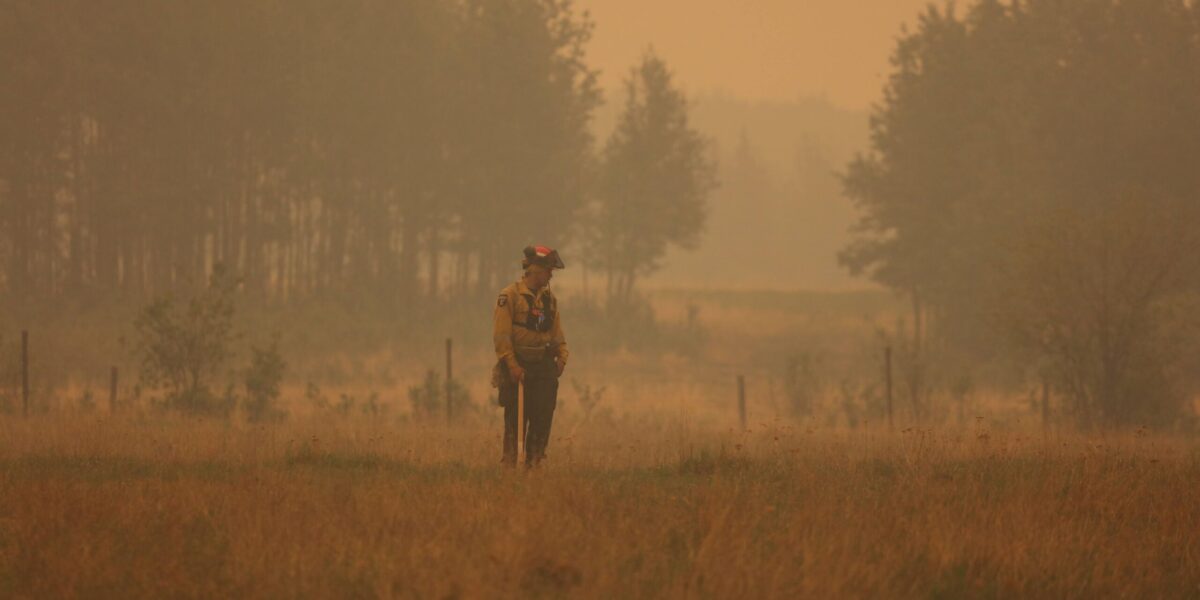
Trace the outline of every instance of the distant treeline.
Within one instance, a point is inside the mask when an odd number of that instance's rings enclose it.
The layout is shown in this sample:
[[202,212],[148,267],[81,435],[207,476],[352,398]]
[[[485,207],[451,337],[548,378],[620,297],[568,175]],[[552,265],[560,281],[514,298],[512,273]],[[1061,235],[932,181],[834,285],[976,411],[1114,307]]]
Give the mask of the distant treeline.
[[[1170,422],[1187,407],[1196,389],[1196,300],[1200,285],[1200,168],[1200,7],[1184,0],[981,0],[962,13],[931,7],[899,41],[884,98],[873,114],[871,150],[848,165],[844,188],[864,213],[855,242],[841,254],[844,264],[910,296],[913,308],[910,388],[917,391],[937,344],[948,345],[950,357],[972,349],[974,358],[1005,355],[1041,374],[1069,399],[1068,410],[1082,422]],[[919,412],[923,397],[914,390],[913,403]]]
[[[279,299],[364,293],[396,307],[463,294],[492,293],[516,271],[521,249],[532,241],[556,246],[575,238],[594,250],[588,264],[610,273],[618,288],[648,262],[622,255],[623,248],[645,251],[619,238],[626,208],[639,213],[637,198],[664,206],[650,243],[686,243],[703,224],[703,196],[712,185],[699,138],[687,127],[686,106],[661,62],[649,54],[630,76],[621,127],[601,156],[591,138],[588,120],[601,98],[583,53],[592,25],[564,0],[210,0],[201,2],[5,0],[0,8],[0,285],[12,297],[32,299],[117,291],[140,298],[204,280],[218,262],[240,274],[248,292]],[[648,148],[666,162],[632,173],[620,170]]]

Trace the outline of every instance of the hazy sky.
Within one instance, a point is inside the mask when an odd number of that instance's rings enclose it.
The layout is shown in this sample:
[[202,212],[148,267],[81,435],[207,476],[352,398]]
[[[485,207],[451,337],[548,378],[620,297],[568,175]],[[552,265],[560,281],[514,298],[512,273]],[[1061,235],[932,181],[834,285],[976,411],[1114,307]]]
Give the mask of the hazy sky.
[[613,91],[647,46],[653,46],[675,71],[679,82],[691,93],[723,89],[749,100],[792,100],[799,96],[824,95],[834,103],[847,108],[864,109],[878,98],[888,67],[887,61],[902,23],[910,23],[930,0],[648,0],[578,0],[579,7],[590,12],[597,25],[590,48],[591,62],[603,71],[601,84]]

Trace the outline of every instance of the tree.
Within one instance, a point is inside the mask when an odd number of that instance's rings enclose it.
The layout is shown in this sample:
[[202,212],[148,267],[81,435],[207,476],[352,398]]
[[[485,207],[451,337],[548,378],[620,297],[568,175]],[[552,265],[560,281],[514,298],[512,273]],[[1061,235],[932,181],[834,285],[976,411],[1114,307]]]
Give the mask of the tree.
[[883,101],[871,118],[871,150],[849,164],[843,184],[863,215],[854,241],[840,256],[845,266],[912,297],[915,349],[922,351],[925,337],[977,356],[1023,356],[1023,351],[996,342],[1010,331],[1035,355],[1030,363],[1053,365],[1059,387],[1070,394],[1084,421],[1088,412],[1114,424],[1153,414],[1165,424],[1179,412],[1179,394],[1152,372],[1160,367],[1141,350],[1165,341],[1167,306],[1180,298],[1192,267],[1181,257],[1188,243],[1172,226],[1200,227],[1200,179],[1181,157],[1200,154],[1200,143],[1191,132],[1200,127],[1200,85],[1197,7],[1179,0],[1111,0],[1003,3],[996,0],[979,0],[962,16],[931,7],[898,43]]
[[689,125],[687,98],[673,86],[672,76],[665,63],[652,52],[647,52],[639,65],[632,70],[625,83],[625,104],[617,125],[604,148],[596,202],[591,208],[587,243],[590,262],[608,273],[608,301],[616,306],[631,303],[636,278],[655,272],[670,245],[694,249],[704,226],[708,196],[716,187],[716,168],[705,139]]
[[1200,271],[1192,250],[1200,240],[1194,226],[1180,220],[1174,206],[1149,204],[1132,195],[1123,201],[1085,212],[1067,208],[1056,218],[1031,228],[1023,250],[1012,259],[1015,286],[1005,314],[1023,344],[1038,351],[1045,374],[1057,382],[1070,402],[1066,408],[1081,426],[1127,423],[1169,425],[1191,399],[1178,374],[1189,354],[1187,337],[1195,335],[1195,277]]
[[217,269],[208,286],[188,300],[186,306],[180,308],[171,296],[160,297],[144,308],[135,321],[137,336],[137,349],[142,361],[141,378],[150,388],[166,388],[166,405],[170,408],[196,413],[227,413],[232,407],[216,396],[210,388],[229,358],[230,345],[234,338],[233,325],[235,280],[222,269]]
[[10,0],[0,5],[0,116],[0,290],[24,301],[77,297],[82,290],[101,296],[154,297],[206,278],[215,263],[226,263],[243,275],[246,293],[262,301],[295,302],[323,294],[410,315],[441,300],[441,289],[453,287],[465,305],[470,291],[490,290],[513,263],[498,258],[535,240],[561,246],[581,205],[594,156],[588,122],[600,96],[584,52],[593,25],[566,0],[347,0],[336,5],[316,0],[220,0],[185,4],[116,0],[98,12],[90,2]]
[[515,270],[519,249],[534,241],[558,248],[567,242],[573,221],[585,202],[587,178],[593,161],[593,143],[589,126],[590,115],[601,99],[596,83],[597,72],[583,61],[593,25],[587,17],[575,14],[571,0],[466,0],[459,49],[461,56],[460,86],[452,95],[463,107],[453,134],[451,180],[459,180],[459,241],[464,263],[475,260],[476,295],[492,295],[502,277],[510,276]]

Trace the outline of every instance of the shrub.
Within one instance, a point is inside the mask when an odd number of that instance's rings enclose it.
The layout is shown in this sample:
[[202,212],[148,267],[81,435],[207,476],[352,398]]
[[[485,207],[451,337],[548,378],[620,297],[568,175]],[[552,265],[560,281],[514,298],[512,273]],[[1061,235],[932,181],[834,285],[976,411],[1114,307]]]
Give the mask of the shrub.
[[252,347],[251,362],[244,375],[244,383],[247,396],[243,404],[248,420],[255,422],[281,420],[286,414],[277,408],[276,404],[281,392],[281,383],[287,366],[278,349],[278,338],[274,338],[266,348]]
[[234,339],[233,322],[234,309],[233,296],[237,283],[224,269],[216,268],[207,287],[181,306],[169,295],[158,298],[142,310],[134,322],[137,338],[136,348],[141,360],[141,381],[147,387],[153,389],[166,388],[166,407],[191,413],[208,414],[227,414],[232,407],[227,398],[213,393],[211,387],[214,380],[228,360],[230,345]]
[[[414,418],[427,420],[440,417],[444,418],[446,414],[446,381],[436,370],[428,370],[422,384],[417,386],[411,386],[408,392]],[[468,414],[473,414],[476,408],[471,401],[466,389],[456,380],[450,382],[451,413],[456,419]]]

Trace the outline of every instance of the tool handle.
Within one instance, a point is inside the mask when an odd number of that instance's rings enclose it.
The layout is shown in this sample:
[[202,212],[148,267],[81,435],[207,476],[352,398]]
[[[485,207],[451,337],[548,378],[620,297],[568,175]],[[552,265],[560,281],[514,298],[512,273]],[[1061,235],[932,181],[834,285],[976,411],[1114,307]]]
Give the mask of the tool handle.
[[518,381],[517,416],[517,433],[518,455],[518,462],[522,464],[525,460],[525,441],[526,437],[525,430],[525,418],[524,414],[525,406],[525,395],[527,388],[523,381]]

